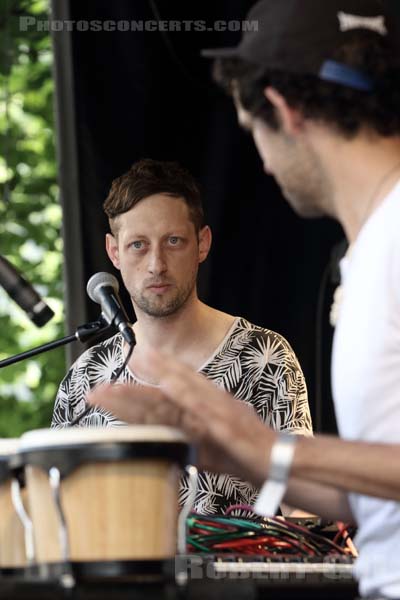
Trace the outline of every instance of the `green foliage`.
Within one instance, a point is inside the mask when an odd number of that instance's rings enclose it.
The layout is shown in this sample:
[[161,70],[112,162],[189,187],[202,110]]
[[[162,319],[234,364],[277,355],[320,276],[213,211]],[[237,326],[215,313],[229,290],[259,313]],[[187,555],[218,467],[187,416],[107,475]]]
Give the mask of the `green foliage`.
[[[31,28],[21,32],[19,17],[33,15],[38,19],[48,19],[48,1],[3,0],[0,19],[0,252],[26,276],[57,314],[44,328],[38,330],[0,287],[0,360],[7,357],[63,336],[62,242],[60,232],[62,215],[58,200],[54,139],[52,57],[50,33]],[[0,437],[14,437],[29,429],[48,426],[58,385],[65,371],[65,349],[61,349],[0,370]]]

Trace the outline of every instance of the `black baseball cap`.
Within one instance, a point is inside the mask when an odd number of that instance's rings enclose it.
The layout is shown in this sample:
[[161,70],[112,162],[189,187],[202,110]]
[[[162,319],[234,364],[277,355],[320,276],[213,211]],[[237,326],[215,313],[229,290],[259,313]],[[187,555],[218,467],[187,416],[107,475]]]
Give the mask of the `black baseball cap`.
[[331,59],[336,48],[341,46],[349,32],[357,30],[369,31],[384,38],[393,47],[393,51],[400,56],[398,27],[385,0],[262,0],[255,4],[245,19],[249,22],[248,31],[245,32],[239,45],[233,48],[223,48],[203,50],[202,55],[209,58],[239,58],[271,70],[278,70],[291,73],[315,75],[322,79],[335,82],[357,89],[368,91],[374,88],[374,83],[365,73]]

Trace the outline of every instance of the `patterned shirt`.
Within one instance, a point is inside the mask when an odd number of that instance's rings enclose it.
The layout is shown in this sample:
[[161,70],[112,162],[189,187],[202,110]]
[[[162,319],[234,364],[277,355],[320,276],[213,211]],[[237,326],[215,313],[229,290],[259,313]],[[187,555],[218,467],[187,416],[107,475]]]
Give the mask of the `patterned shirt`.
[[[254,325],[242,318],[236,318],[228,333],[214,353],[199,371],[221,388],[254,407],[261,419],[275,430],[310,435],[312,430],[305,380],[298,361],[290,345],[281,335]],[[124,360],[122,335],[118,333],[109,339],[94,346],[81,355],[69,371],[60,386],[55,404],[52,427],[60,428],[66,426],[84,410],[86,396],[90,389],[99,384],[109,382]],[[194,510],[202,514],[223,514],[231,505],[253,505],[258,492],[255,487],[235,476],[201,471]],[[126,425],[104,409],[94,407],[80,422],[80,426],[93,427]],[[126,367],[118,380],[125,383],[144,384]],[[181,483],[180,504],[184,503],[189,491],[184,478]]]

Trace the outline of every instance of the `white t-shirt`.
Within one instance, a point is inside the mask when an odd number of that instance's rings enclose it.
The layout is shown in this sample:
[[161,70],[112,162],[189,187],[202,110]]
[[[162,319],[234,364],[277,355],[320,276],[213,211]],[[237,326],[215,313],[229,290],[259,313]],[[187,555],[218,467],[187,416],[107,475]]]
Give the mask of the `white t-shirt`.
[[[332,367],[333,393],[340,436],[346,439],[376,442],[400,443],[400,182],[392,191],[366,222],[361,231],[348,258],[343,259],[341,266],[343,293],[334,340]],[[393,598],[400,598],[400,503],[350,493],[349,498],[352,510],[359,527],[356,540],[360,553],[356,566],[356,574],[360,581],[360,591],[362,595],[372,594],[378,592]]]

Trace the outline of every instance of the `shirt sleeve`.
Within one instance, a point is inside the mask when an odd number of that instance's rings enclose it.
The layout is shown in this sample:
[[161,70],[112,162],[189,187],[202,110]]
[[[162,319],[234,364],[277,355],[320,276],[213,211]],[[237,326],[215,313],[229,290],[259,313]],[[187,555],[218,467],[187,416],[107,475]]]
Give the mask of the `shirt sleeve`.
[[69,402],[69,392],[72,373],[72,368],[62,381],[59,387],[56,398],[52,416],[51,427],[54,428],[60,428],[68,426],[72,419],[71,416],[71,412]]
[[312,424],[308,400],[307,388],[304,376],[298,360],[289,343],[281,336],[277,334],[269,335],[264,340],[264,366],[258,380],[253,389],[252,404],[265,423],[276,430],[305,435],[312,435]]
[[51,426],[53,428],[59,428],[68,427],[75,417],[85,409],[85,399],[91,387],[87,368],[90,360],[90,350],[82,354],[70,369],[60,385],[57,394],[53,411]]

